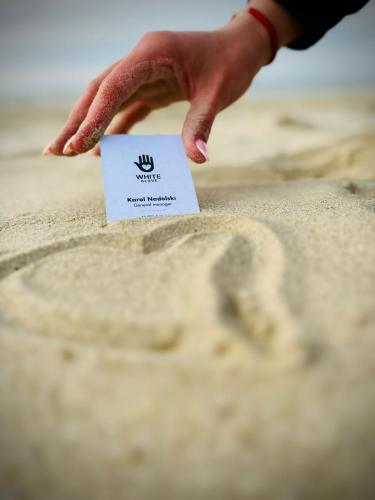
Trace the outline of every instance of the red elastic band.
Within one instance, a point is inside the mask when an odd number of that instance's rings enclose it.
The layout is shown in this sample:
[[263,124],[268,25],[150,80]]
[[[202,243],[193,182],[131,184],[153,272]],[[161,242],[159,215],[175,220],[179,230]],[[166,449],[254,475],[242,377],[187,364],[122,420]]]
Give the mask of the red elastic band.
[[249,7],[247,10],[249,14],[253,15],[267,30],[270,36],[271,50],[272,51],[270,61],[266,64],[270,64],[275,58],[277,52],[279,48],[278,36],[275,28],[271,21],[261,12],[259,10],[252,7]]

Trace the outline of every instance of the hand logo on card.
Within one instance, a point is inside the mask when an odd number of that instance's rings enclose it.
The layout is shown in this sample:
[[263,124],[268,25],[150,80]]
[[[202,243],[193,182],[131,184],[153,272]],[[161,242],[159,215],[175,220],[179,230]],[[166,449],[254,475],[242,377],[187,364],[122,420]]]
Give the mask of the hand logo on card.
[[[141,171],[146,172],[150,172],[154,170],[154,164],[152,156],[146,155],[140,155],[138,158],[138,162],[135,161],[134,163]],[[147,166],[148,164],[149,168],[143,168]]]

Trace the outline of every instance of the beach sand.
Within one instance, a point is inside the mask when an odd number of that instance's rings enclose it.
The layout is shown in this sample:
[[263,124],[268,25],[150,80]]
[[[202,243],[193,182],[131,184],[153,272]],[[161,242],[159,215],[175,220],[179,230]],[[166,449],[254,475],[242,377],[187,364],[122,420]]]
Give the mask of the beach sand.
[[[62,124],[69,108],[50,103],[4,106],[0,120],[0,200],[1,218],[0,269],[0,499],[71,500],[202,500],[293,500],[370,499],[375,489],[375,354],[375,93],[330,93],[245,98],[218,116],[209,143],[211,162],[192,168],[201,209],[199,215],[144,219],[106,223],[100,160],[88,155],[70,159],[41,156],[41,150]],[[134,129],[134,133],[179,133],[186,105],[180,104],[156,113]]]

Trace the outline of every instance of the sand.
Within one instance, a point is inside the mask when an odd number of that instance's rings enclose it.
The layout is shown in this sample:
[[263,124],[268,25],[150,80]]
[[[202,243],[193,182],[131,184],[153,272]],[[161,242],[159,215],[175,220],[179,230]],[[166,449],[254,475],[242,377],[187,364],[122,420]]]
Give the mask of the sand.
[[[0,292],[0,499],[71,500],[170,500],[275,500],[370,499],[374,490],[375,444],[375,93],[330,93],[303,96],[276,96],[245,98],[218,116],[209,145],[211,160],[207,165],[192,166],[201,209],[200,215],[105,223],[100,160],[88,155],[71,159],[40,157],[40,150],[62,124],[68,108],[52,103],[4,106],[0,120],[1,195]],[[140,133],[178,133],[186,106],[181,104],[156,113],[133,131]]]

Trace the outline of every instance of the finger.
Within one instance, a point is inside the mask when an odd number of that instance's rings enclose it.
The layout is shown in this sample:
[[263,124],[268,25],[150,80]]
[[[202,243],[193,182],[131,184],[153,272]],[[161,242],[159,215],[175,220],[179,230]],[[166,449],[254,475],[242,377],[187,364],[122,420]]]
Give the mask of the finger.
[[85,118],[92,102],[103,80],[116,66],[119,61],[117,61],[105,70],[88,85],[83,95],[78,100],[74,106],[64,126],[57,135],[47,146],[44,151],[44,154],[49,154],[62,155],[63,149],[66,143],[78,129],[80,125]]
[[100,156],[101,154],[100,146],[98,142],[89,152],[91,155],[96,156]]
[[[136,123],[141,121],[145,118],[151,113],[152,109],[146,103],[140,102],[136,102],[130,106],[118,115],[116,122],[107,129],[106,134],[126,134]],[[98,156],[100,155],[100,148],[99,144],[96,144],[91,153]],[[139,156],[139,160],[141,163],[142,158]]]
[[135,124],[141,121],[145,118],[150,114],[152,110],[148,104],[141,102],[136,102],[127,109],[122,112],[114,126],[109,129],[111,134],[124,134],[128,132]]
[[202,93],[192,100],[190,108],[186,116],[182,132],[182,137],[187,155],[193,161],[197,163],[202,163],[208,160],[208,155],[207,142],[213,122],[217,113],[216,96],[209,96],[205,93]]
[[151,61],[139,61],[135,63],[127,59],[127,61],[118,65],[102,82],[97,93],[83,122],[74,136],[64,149],[64,154],[82,153],[92,148],[97,142],[106,129],[122,103],[135,93],[142,84],[149,79],[152,71],[152,65]]

